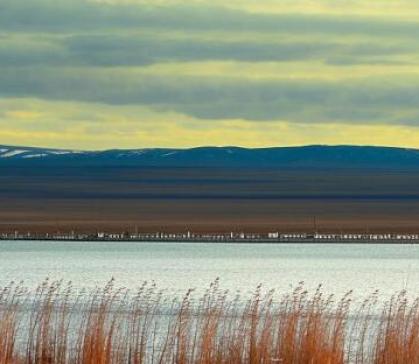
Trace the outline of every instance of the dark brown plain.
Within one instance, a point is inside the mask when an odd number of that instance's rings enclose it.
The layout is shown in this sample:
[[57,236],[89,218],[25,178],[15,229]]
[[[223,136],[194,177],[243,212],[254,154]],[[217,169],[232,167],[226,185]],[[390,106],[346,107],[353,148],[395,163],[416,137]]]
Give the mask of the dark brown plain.
[[[0,232],[19,230],[23,232],[64,232],[68,231],[93,232],[99,230],[119,232],[126,231],[154,232],[158,231],[173,232],[189,231],[204,232],[224,232],[235,231],[258,232],[278,231],[291,232],[312,232],[315,228],[321,232],[419,232],[419,173],[398,171],[338,170],[313,171],[307,170],[269,170],[178,168],[97,168],[86,169],[74,168],[27,170],[15,167],[2,170],[0,176]],[[316,227],[312,224],[316,216]]]

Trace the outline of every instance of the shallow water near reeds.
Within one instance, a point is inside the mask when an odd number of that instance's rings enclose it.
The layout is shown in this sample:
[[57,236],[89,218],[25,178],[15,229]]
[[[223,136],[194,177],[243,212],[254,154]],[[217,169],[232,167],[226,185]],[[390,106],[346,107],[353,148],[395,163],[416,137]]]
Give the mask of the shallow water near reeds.
[[23,281],[26,287],[35,287],[48,276],[52,280],[72,281],[74,289],[92,288],[103,285],[113,277],[117,286],[136,290],[144,281],[153,282],[168,293],[183,295],[190,287],[203,292],[215,278],[220,277],[220,287],[234,293],[239,290],[245,295],[253,291],[259,283],[267,290],[274,289],[278,292],[289,292],[302,281],[308,290],[314,290],[319,284],[323,285],[322,291],[340,297],[349,290],[354,290],[353,296],[363,298],[376,290],[380,291],[380,299],[388,299],[391,295],[405,288],[414,297],[419,296],[419,246],[413,245],[385,244],[248,244],[170,243],[104,242],[9,241],[0,241],[0,286],[5,286],[11,281]]

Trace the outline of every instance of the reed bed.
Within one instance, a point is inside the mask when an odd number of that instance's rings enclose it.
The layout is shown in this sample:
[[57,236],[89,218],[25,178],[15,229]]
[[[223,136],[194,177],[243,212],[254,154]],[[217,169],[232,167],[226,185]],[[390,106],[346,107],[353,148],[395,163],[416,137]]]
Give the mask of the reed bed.
[[113,280],[104,287],[89,291],[78,292],[70,285],[46,280],[35,290],[28,290],[21,284],[12,283],[0,290],[0,364],[120,364],[124,363],[231,364],[239,363],[324,364],[362,363],[391,364],[419,363],[419,301],[409,302],[404,291],[395,296],[378,310],[376,293],[355,308],[351,308],[351,292],[338,300],[324,294],[320,288],[309,295],[302,284],[289,294],[279,295],[273,291],[263,292],[259,286],[250,297],[234,296],[220,289],[217,281],[213,282],[205,293],[199,296],[191,289],[181,299],[171,299],[154,285],[145,283],[135,292],[115,287]]

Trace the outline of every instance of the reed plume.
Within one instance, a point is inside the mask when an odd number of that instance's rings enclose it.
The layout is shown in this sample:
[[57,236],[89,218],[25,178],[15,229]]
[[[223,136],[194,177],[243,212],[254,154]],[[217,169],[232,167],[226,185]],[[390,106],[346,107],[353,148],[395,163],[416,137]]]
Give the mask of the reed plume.
[[375,364],[419,363],[419,300],[409,303],[405,291],[395,296],[379,311],[377,305],[377,293],[371,296],[355,309],[351,309],[351,292],[337,301],[333,295],[325,295],[320,287],[312,294],[306,291],[302,283],[289,294],[279,295],[273,291],[263,291],[260,285],[247,300],[239,294],[235,296],[221,289],[217,279],[201,296],[191,289],[180,299],[172,298],[153,284],[143,283],[136,292],[116,287],[112,279],[105,287],[79,293],[71,284],[46,280],[35,290],[26,289],[21,283],[12,283],[0,290],[0,364],[163,364],[167,363],[188,364],[237,364],[241,363],[320,364],[368,363]]

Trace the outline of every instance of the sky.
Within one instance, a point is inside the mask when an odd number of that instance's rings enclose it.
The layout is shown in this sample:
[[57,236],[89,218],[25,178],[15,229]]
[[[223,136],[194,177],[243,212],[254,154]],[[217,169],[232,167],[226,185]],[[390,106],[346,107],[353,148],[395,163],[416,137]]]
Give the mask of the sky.
[[311,144],[336,144],[381,145],[419,148],[419,2],[414,0],[229,0],[13,0],[0,0],[0,144],[85,149],[162,147],[190,147],[206,145],[233,145],[249,147],[288,146]]

